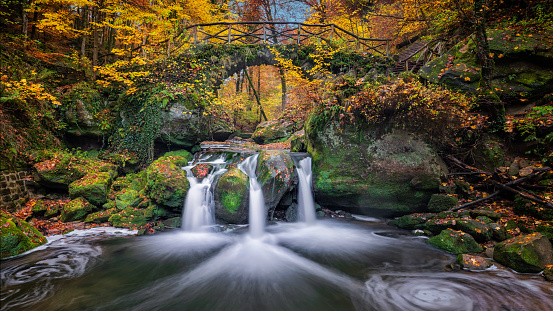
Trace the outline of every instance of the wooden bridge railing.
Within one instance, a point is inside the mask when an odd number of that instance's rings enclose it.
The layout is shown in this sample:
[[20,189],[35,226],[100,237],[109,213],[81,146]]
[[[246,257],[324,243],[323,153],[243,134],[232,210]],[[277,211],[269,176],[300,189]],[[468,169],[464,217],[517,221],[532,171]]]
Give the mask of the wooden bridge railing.
[[230,44],[234,43],[251,44],[300,44],[324,41],[328,43],[333,40],[342,40],[346,42],[353,43],[359,48],[365,51],[372,50],[384,55],[388,55],[390,39],[363,38],[334,24],[308,24],[297,22],[253,22],[222,22],[192,25],[185,28],[186,36],[186,43],[200,44],[201,43],[215,43]]

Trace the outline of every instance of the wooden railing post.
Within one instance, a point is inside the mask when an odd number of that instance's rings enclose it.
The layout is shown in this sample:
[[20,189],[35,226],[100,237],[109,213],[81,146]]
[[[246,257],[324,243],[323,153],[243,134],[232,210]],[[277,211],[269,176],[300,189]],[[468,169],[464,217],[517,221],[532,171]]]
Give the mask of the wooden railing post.
[[334,28],[334,24],[332,24],[331,29],[330,37],[329,40],[332,41],[333,35],[335,30]]
[[198,30],[198,26],[194,26],[194,44],[197,44],[198,40],[197,36]]
[[301,23],[299,26],[298,24],[297,33],[297,43],[299,46],[300,42],[301,28]]
[[263,31],[263,44],[267,43],[266,42],[266,28],[264,23],[262,27]]
[[231,39],[232,25],[229,25],[228,30],[228,44],[231,44]]
[[386,56],[389,57],[389,45],[390,41],[388,39],[386,42]]

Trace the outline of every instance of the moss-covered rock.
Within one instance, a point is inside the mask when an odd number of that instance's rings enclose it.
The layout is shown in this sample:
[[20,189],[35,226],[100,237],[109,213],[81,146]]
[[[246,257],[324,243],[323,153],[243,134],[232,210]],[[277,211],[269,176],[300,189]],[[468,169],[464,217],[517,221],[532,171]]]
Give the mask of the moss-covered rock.
[[34,227],[25,221],[17,219],[16,217],[4,211],[0,211],[0,258],[4,258],[18,255],[43,244],[47,242],[46,238]]
[[290,148],[291,152],[306,152],[307,150],[307,144],[306,142],[305,131],[301,131],[295,132],[290,141]]
[[458,205],[458,201],[457,197],[453,196],[445,195],[435,194],[433,195],[432,195],[428,204],[428,210],[431,212],[439,212],[446,211]]
[[106,203],[108,199],[108,195],[112,181],[112,178],[108,172],[99,172],[85,175],[84,177],[74,182],[69,185],[69,194],[72,199],[82,197],[94,205],[100,206]]
[[[547,91],[553,84],[553,76],[550,65],[543,65],[553,63],[552,42],[543,34],[538,32],[532,33],[525,33],[512,29],[489,29],[487,32],[489,47],[494,60],[495,68],[492,78],[492,86],[500,97],[508,100],[514,104],[519,103],[521,99],[525,101],[529,98],[540,100]],[[440,57],[427,63],[419,72],[421,77],[435,83],[442,83],[463,90],[469,90],[474,91],[480,87],[482,69],[477,58],[476,45],[472,36],[454,46],[451,50]],[[453,60],[454,66],[448,65]]]
[[534,231],[537,232],[538,232],[548,237],[551,242],[553,243],[553,222],[547,222],[537,225]]
[[403,229],[411,230],[419,228],[429,220],[436,217],[436,214],[432,214],[414,213],[416,214],[405,215],[391,220],[387,223],[390,225],[396,226]]
[[95,207],[83,198],[79,197],[67,203],[63,208],[61,212],[60,220],[63,222],[67,222],[71,221],[82,220],[90,213],[94,211]]
[[486,224],[477,220],[467,219],[458,219],[456,223],[456,228],[471,235],[475,240],[481,242],[485,242],[491,240],[493,235],[493,230]]
[[399,130],[392,130],[383,133],[383,128],[363,128],[344,125],[340,126],[338,121],[327,121],[324,126],[320,125],[320,116],[311,115],[305,127],[308,146],[308,151],[313,155],[313,181],[316,200],[325,207],[346,209],[361,213],[378,213],[390,215],[405,214],[424,211],[432,194],[436,192],[447,169],[435,151],[418,136]]
[[494,220],[497,220],[501,218],[501,214],[493,211],[489,209],[477,209],[475,210],[471,210],[469,211],[472,218],[476,218],[482,216],[484,216]]
[[492,231],[492,236],[494,240],[499,241],[503,241],[507,239],[512,237],[512,235],[508,233],[508,232],[505,227],[500,225],[497,223],[492,223],[488,224],[488,226]]
[[546,220],[553,220],[553,210],[546,208],[541,205],[520,196],[521,195],[516,195],[514,202],[514,212],[519,215],[526,215],[535,217],[539,219]]
[[294,168],[294,163],[289,154],[283,151],[269,150],[261,152],[258,157],[257,174],[257,178],[263,192],[266,208],[268,212],[274,210],[284,195],[292,189],[296,172]]
[[89,214],[86,217],[84,221],[86,223],[103,223],[108,222],[109,218],[120,210],[116,209],[118,208],[112,208],[108,209]]
[[496,245],[494,251],[493,258],[500,263],[516,271],[534,273],[540,272],[546,265],[553,265],[553,250],[551,242],[549,241],[547,237],[539,233],[534,233],[527,235],[523,235],[508,239]]
[[225,172],[219,179],[215,187],[215,217],[229,223],[234,223],[238,224],[247,223],[248,219],[249,195],[249,177],[239,169],[235,167]]
[[553,265],[546,265],[543,271],[543,276],[547,281],[552,282],[553,282]]
[[428,239],[428,243],[436,247],[450,252],[456,254],[468,253],[481,252],[483,251],[482,247],[476,243],[472,236],[464,232],[451,229],[447,229],[442,231],[439,235],[432,237]]
[[120,210],[126,209],[128,207],[138,207],[140,203],[146,199],[144,195],[141,194],[137,191],[132,189],[124,189],[116,194],[115,199],[115,206]]
[[144,209],[138,208],[128,207],[123,210],[113,214],[109,217],[108,221],[115,227],[130,228],[134,229],[145,226],[148,222],[157,220],[161,217],[166,216],[165,210],[153,204]]
[[156,203],[170,207],[179,207],[183,205],[185,200],[186,194],[189,188],[189,183],[184,172],[181,168],[185,157],[168,155],[160,158],[152,163],[146,170],[146,174],[147,182],[145,191],[146,195],[155,201]]
[[285,140],[287,139],[298,130],[301,125],[295,122],[291,121],[283,121],[279,119],[274,119],[276,120],[271,120],[260,123],[256,128],[255,132],[253,133],[252,138],[256,143],[261,144],[267,144]]
[[427,221],[425,225],[424,226],[427,230],[436,235],[444,230],[449,229],[455,228],[456,226],[457,220],[455,219],[432,219],[428,221]]

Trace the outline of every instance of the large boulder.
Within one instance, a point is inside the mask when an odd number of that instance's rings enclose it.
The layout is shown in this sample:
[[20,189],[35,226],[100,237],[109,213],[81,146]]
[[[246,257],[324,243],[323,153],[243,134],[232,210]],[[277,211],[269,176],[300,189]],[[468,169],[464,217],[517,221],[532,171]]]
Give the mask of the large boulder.
[[215,198],[215,214],[216,218],[228,223],[243,224],[248,222],[249,204],[249,177],[238,168],[235,167],[230,169],[221,176],[215,186],[214,192]]
[[170,207],[182,207],[185,201],[186,195],[190,185],[185,173],[181,168],[189,159],[186,155],[180,155],[167,154],[152,163],[146,170],[147,183],[145,190],[146,195],[158,204]]
[[89,202],[97,206],[100,206],[106,203],[108,199],[108,195],[112,181],[112,178],[108,172],[97,172],[99,173],[88,174],[82,178],[74,182],[69,185],[69,194],[72,199],[80,197],[85,198]]
[[452,229],[447,229],[442,231],[439,235],[433,237],[427,240],[429,244],[452,253],[456,254],[469,253],[482,252],[483,250],[481,246],[474,240],[472,236],[468,234],[461,231],[456,231]]
[[547,237],[539,233],[533,233],[533,234],[517,236],[509,239],[497,244],[494,249],[493,259],[500,263],[519,272],[537,273],[543,270],[546,265],[553,265],[553,250],[551,242],[549,241]]
[[64,222],[74,221],[81,220],[85,219],[87,215],[95,210],[95,207],[83,198],[79,197],[67,203],[63,208],[61,212],[60,220]]
[[[523,109],[527,99],[541,100],[544,94],[549,93],[553,84],[553,74],[551,70],[553,66],[553,45],[545,33],[536,33],[520,32],[514,29],[492,29],[487,31],[488,41],[491,54],[494,60],[495,66],[494,74],[492,78],[492,86],[497,92],[499,96],[511,103],[520,105],[519,107],[507,106],[506,109]],[[474,37],[469,37],[452,48],[442,56],[426,64],[419,72],[420,76],[434,83],[443,83],[461,89],[474,91],[480,87],[482,69],[477,59],[476,48]]]
[[284,195],[293,188],[296,174],[294,167],[294,162],[288,153],[283,151],[267,150],[260,153],[258,158],[257,173],[257,178],[263,192],[266,207],[267,211],[273,211],[276,207]]
[[360,213],[380,213],[386,215],[408,214],[425,210],[432,194],[438,191],[441,180],[447,174],[447,168],[433,148],[416,135],[400,130],[390,130],[386,132],[381,128],[363,128],[344,125],[340,126],[337,121],[331,121],[323,128],[315,125],[315,119],[312,115],[306,124],[308,151],[313,155],[313,179],[316,201],[326,207],[345,209]]
[[47,241],[45,237],[34,227],[29,224],[25,221],[18,219],[14,216],[4,211],[0,211],[0,259],[18,255],[31,249],[46,243]]
[[266,121],[259,124],[256,128],[255,132],[253,133],[252,138],[256,143],[261,144],[267,144],[276,142],[280,140],[284,140],[288,138],[298,130],[300,125],[296,122],[292,121],[285,121],[278,119]]
[[225,141],[235,130],[229,122],[218,121],[210,122],[210,117],[198,110],[181,103],[174,103],[168,110],[162,111],[161,120],[160,138],[165,142],[169,142],[174,145],[185,148],[189,148],[203,141],[215,139],[214,140]]

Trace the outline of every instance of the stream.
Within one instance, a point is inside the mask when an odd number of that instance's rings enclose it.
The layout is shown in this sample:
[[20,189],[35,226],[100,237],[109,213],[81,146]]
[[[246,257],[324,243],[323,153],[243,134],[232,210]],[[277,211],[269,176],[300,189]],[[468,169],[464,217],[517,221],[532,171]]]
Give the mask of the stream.
[[[212,216],[200,216],[185,230],[175,230],[150,236],[131,236],[135,232],[113,228],[99,228],[80,230],[61,236],[51,236],[47,244],[26,254],[1,262],[1,310],[234,310],[238,311],[271,310],[373,310],[377,311],[434,310],[438,311],[499,310],[515,311],[530,310],[553,310],[553,286],[536,274],[517,274],[505,269],[492,268],[480,273],[446,268],[455,262],[455,256],[428,245],[423,237],[412,236],[409,232],[393,228],[385,224],[385,220],[359,216],[352,220],[340,219],[315,220],[310,185],[310,162],[301,162],[299,212],[303,221],[295,223],[265,223],[263,196],[255,175],[257,158],[254,154],[238,166],[250,177],[250,225],[228,230],[216,225],[210,225]],[[205,211],[210,199],[206,192],[209,186],[205,183],[193,196],[200,198],[197,205],[187,200],[187,210],[193,206]]]

